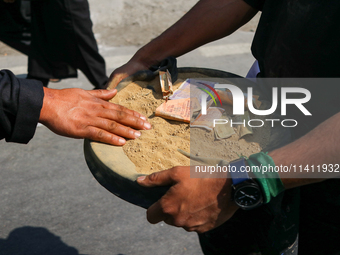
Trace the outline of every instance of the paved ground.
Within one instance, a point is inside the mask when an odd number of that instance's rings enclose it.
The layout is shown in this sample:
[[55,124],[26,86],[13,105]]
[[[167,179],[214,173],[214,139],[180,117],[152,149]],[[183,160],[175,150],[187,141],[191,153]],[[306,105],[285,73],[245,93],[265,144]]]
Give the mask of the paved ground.
[[[27,255],[31,254],[58,255],[89,254],[97,255],[106,254],[120,255],[135,254],[149,255],[153,254],[162,255],[177,254],[201,254],[196,233],[188,233],[183,230],[167,226],[162,223],[155,225],[148,224],[145,218],[145,210],[129,204],[117,198],[100,186],[92,176],[85,163],[82,146],[84,141],[64,138],[55,135],[43,126],[38,126],[34,139],[28,145],[8,144],[1,140],[0,145],[0,255]],[[178,66],[206,67],[228,71],[244,76],[251,65],[253,61],[249,48],[253,36],[252,32],[238,32],[228,38],[212,43],[182,57],[178,61]],[[132,46],[115,48],[101,47],[100,50],[107,62],[108,73],[128,60],[138,48]],[[26,73],[26,57],[19,55],[0,56],[0,68],[12,69],[18,75]],[[49,86],[54,88],[77,87],[88,89],[93,89],[83,75],[79,74],[79,79],[69,79]]]

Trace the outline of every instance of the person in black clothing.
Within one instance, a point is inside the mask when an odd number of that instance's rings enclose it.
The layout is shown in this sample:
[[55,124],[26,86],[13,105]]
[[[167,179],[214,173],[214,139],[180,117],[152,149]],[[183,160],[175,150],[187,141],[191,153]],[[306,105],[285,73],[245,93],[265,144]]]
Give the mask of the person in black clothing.
[[87,0],[35,0],[31,2],[31,29],[32,35],[31,54],[29,55],[28,70],[30,77],[37,77],[45,79],[55,78],[58,79],[77,77],[77,69],[81,70],[92,84],[98,89],[106,88],[107,80],[105,62],[103,58],[98,52],[97,44],[92,29],[92,22],[90,18],[90,14],[89,5]]
[[0,0],[0,40],[9,46],[13,48],[26,55],[29,55],[30,49],[31,34],[30,31],[30,2],[28,1],[21,0],[8,3]]
[[0,139],[6,139],[7,142],[28,143],[33,136],[38,122],[42,123],[55,133],[64,136],[74,138],[86,138],[114,145],[122,145],[126,143],[124,138],[133,139],[139,137],[140,133],[137,129],[150,129],[151,126],[143,115],[116,104],[106,102],[116,95],[117,90],[99,90],[87,91],[80,89],[64,89],[60,90],[43,88],[41,81],[22,79],[18,79],[13,73],[8,70],[0,70]]
[[98,51],[97,43],[93,34],[88,1],[84,0],[79,1],[71,0],[64,1],[58,0],[18,0],[12,3],[8,3],[0,2],[0,21],[2,21],[0,27],[0,38],[3,42],[27,55],[28,55],[28,78],[40,80],[46,87],[50,79],[57,79],[73,78],[77,77],[77,69],[81,70],[92,84],[98,89],[106,88],[107,79],[105,61]]
[[[280,211],[287,217],[280,222],[274,222],[270,219],[276,215],[268,214],[263,206],[251,211],[242,211],[230,200],[231,186],[231,179],[191,179],[189,167],[178,167],[139,179],[140,184],[145,186],[174,185],[172,189],[161,199],[148,209],[147,218],[152,223],[163,221],[171,225],[198,232],[204,254],[292,254],[285,250],[295,243],[299,230],[299,254],[340,254],[340,183],[339,179],[322,180],[318,179],[282,179],[285,189]],[[306,0],[201,0],[182,18],[158,37],[137,51],[130,61],[111,74],[109,87],[114,88],[120,80],[140,70],[144,70],[169,56],[178,57],[200,46],[228,35],[249,21],[259,11],[263,12],[253,41],[252,52],[259,63],[260,71],[259,77],[285,78],[290,77],[339,77],[340,63],[340,37],[337,31],[340,24],[340,2],[333,0],[328,1]],[[295,133],[296,140],[285,146],[268,153],[277,165],[303,165],[338,164],[340,151],[339,131],[340,123],[340,107],[339,103],[340,85],[320,91],[320,83],[318,88],[310,88],[318,93],[311,94],[321,102],[312,122],[302,125]],[[293,236],[281,236],[279,232],[292,230]],[[261,239],[261,233],[267,231],[266,240]],[[267,230],[275,223],[274,231]]]

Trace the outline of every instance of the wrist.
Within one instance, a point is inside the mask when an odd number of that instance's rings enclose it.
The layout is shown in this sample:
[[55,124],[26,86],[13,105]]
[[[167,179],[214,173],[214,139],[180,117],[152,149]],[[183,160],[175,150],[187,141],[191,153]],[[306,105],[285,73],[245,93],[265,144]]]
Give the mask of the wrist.
[[150,68],[151,66],[156,64],[160,61],[157,60],[159,59],[152,57],[157,54],[154,54],[151,50],[151,52],[145,47],[144,47],[139,50],[136,53],[132,58],[130,61],[136,63],[134,64],[139,65],[142,70],[146,70]]
[[50,109],[51,107],[51,102],[53,99],[54,98],[53,89],[50,89],[45,87],[43,88],[44,92],[44,95],[42,108],[40,112],[39,122],[45,125],[50,117],[51,113]]
[[131,60],[137,63],[141,66],[142,66],[144,70],[149,69],[151,66],[159,64],[162,60],[172,55],[171,54],[170,52],[168,53],[167,49],[163,47],[158,47],[159,43],[157,43],[153,44],[151,41],[151,45],[147,45],[142,48],[139,50],[137,52],[133,57]]
[[232,181],[232,198],[236,205],[240,208],[244,210],[249,210],[257,208],[263,204],[263,197],[262,193],[261,188],[257,182],[249,175],[248,166],[247,162],[245,158],[240,158],[240,159],[230,162],[230,174]]

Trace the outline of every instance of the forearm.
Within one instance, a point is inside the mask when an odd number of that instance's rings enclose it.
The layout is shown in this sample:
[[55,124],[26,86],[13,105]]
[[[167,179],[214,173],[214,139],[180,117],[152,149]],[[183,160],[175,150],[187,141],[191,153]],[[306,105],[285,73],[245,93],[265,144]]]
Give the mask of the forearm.
[[[316,173],[314,174],[309,171],[308,179],[304,178],[307,172],[305,171],[300,172],[300,167],[301,165],[303,170],[308,164],[310,170],[312,165],[314,167],[314,171],[317,172],[317,166],[321,166],[324,164],[340,164],[340,138],[339,134],[340,126],[340,112],[325,121],[301,138],[283,147],[268,153],[273,159],[277,167],[281,165],[286,166],[298,166],[297,173],[284,173],[280,172],[280,176],[286,189],[322,181],[324,179],[337,177],[336,173],[327,172],[323,173]],[[312,176],[317,178],[309,178]]]
[[146,66],[150,66],[159,62],[163,59],[169,56],[178,57],[202,45],[229,35],[251,19],[255,15],[257,11],[241,0],[201,0],[185,15],[177,22],[159,36],[143,47],[136,53],[132,59],[143,63]]

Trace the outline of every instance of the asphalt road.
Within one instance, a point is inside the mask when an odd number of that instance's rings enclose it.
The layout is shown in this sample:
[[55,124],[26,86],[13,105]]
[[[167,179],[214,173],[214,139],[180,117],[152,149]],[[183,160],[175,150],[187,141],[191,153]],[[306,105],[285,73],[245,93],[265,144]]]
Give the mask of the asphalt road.
[[[56,135],[43,126],[38,126],[34,137],[28,145],[11,144],[0,140],[0,255],[24,255],[36,254],[40,255],[107,254],[119,255],[136,254],[155,254],[160,255],[179,254],[202,254],[196,234],[168,226],[163,223],[151,226],[146,220],[144,210],[121,200],[104,189],[92,176],[86,165],[83,154],[83,141],[65,138]],[[253,61],[249,48],[254,33],[248,32],[238,32],[230,38],[221,40],[203,47],[178,59],[178,66],[205,67],[228,71],[245,76]],[[108,73],[128,60],[138,48],[132,46],[115,48],[101,47],[101,52],[107,61]],[[0,68],[12,69],[17,75],[26,73],[26,57],[20,55],[12,56],[0,56]],[[83,75],[79,74],[79,79],[70,79],[51,85],[52,88],[78,87],[86,89],[93,89]]]

